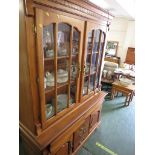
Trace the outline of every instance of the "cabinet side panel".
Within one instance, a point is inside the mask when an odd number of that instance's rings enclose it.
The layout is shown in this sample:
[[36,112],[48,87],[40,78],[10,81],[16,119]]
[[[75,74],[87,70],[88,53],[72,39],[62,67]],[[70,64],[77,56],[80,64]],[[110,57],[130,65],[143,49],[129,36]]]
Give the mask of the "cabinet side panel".
[[34,132],[33,118],[32,103],[32,98],[30,88],[30,81],[28,63],[27,50],[26,33],[25,16],[24,9],[24,5],[23,0],[20,0],[19,21],[19,80],[19,86],[19,114],[20,122],[27,128],[31,131]]

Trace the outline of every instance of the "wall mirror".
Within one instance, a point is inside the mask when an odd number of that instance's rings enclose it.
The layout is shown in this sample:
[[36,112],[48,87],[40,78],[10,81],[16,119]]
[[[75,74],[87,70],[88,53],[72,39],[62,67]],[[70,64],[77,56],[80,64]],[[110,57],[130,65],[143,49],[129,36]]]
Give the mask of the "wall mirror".
[[106,56],[117,56],[118,44],[120,43],[117,41],[107,41],[106,50]]

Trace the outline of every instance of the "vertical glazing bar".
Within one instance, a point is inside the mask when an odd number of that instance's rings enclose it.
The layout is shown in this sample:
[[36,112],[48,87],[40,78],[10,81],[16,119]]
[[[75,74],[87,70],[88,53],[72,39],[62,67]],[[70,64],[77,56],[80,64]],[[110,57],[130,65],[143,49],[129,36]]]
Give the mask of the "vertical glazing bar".
[[[76,76],[76,80],[75,78],[76,82],[75,85],[76,83],[76,91],[75,102],[78,103],[79,94],[78,96],[79,93],[77,89],[79,85],[80,81],[79,82],[81,71],[81,67],[82,63],[80,63],[80,50],[81,36],[81,31],[79,34],[78,50],[78,62],[77,66],[78,68],[78,72]],[[83,87],[80,86],[82,90],[83,90]],[[78,77],[77,78],[77,76],[78,76]]]
[[90,57],[91,58],[90,60],[90,64],[89,68],[90,66],[89,70],[88,83],[87,92],[87,96],[89,93],[88,89],[89,91],[90,78],[91,74],[90,76],[91,72],[92,60],[93,47],[94,45],[94,40],[95,30],[93,30],[92,39],[92,45]]
[[55,108],[55,115],[57,115],[57,110],[58,112],[57,105],[57,42],[58,28],[58,23],[55,23],[54,26],[54,69],[55,75],[54,73],[55,83],[55,100],[54,104]]
[[[103,59],[104,51],[105,42],[106,36],[104,32],[102,30],[102,36],[104,37],[103,40],[101,52],[100,64],[99,69],[99,82],[100,84],[101,76],[101,68]],[[99,87],[99,86],[98,85],[98,87]]]
[[69,74],[68,73],[69,78],[68,79],[68,94],[67,107],[69,107],[70,96],[70,92],[71,80],[71,71],[72,57],[72,40],[73,32],[73,28],[71,25],[70,38],[70,42],[69,55],[69,64],[68,68],[69,66],[68,70]]
[[96,89],[96,82],[95,82],[97,77],[99,69],[98,71],[98,60],[99,62],[98,58],[99,60],[100,50],[101,43],[102,35],[102,31],[100,30],[99,43],[97,52],[98,52],[96,59],[96,71],[94,80],[95,86],[94,86]]

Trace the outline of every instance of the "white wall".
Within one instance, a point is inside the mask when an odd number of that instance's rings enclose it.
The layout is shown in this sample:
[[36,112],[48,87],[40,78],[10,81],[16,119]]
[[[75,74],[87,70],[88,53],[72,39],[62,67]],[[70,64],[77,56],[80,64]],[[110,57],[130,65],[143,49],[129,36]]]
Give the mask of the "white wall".
[[124,18],[120,18],[116,17],[118,18],[115,17],[112,21],[112,23],[110,27],[110,31],[107,34],[107,41],[109,40],[114,41],[118,41],[119,43],[118,49],[117,56],[121,57],[121,62],[124,62],[125,60],[127,49],[129,47],[135,47],[135,21],[130,21]]

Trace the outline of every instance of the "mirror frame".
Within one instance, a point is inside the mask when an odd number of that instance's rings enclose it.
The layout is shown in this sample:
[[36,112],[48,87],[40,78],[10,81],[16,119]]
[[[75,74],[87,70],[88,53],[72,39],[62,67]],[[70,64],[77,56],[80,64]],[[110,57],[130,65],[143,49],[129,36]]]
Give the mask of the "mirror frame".
[[[107,49],[109,49],[107,47],[109,42],[114,43],[116,43],[117,44],[115,50],[115,54],[113,55],[109,55],[112,56],[117,56],[118,47],[119,43],[118,41],[107,41],[106,48],[106,53],[107,53]],[[106,55],[107,55],[107,54],[106,54]]]

